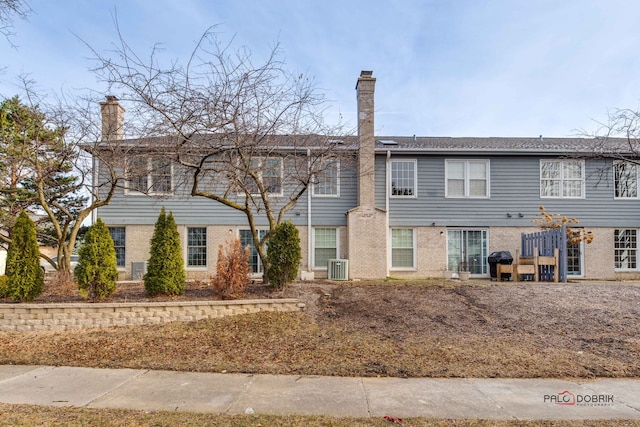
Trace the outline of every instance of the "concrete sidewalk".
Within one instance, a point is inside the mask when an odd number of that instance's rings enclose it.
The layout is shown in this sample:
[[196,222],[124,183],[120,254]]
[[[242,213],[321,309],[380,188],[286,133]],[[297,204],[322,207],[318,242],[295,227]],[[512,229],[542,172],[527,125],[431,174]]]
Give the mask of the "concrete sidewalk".
[[367,417],[381,417],[387,415],[397,417],[471,418],[494,419],[640,419],[640,379],[607,379],[575,381],[536,379],[421,379],[373,378],[197,373],[124,369],[104,369],[0,365],[0,402],[19,404],[202,412],[234,414],[289,414]]

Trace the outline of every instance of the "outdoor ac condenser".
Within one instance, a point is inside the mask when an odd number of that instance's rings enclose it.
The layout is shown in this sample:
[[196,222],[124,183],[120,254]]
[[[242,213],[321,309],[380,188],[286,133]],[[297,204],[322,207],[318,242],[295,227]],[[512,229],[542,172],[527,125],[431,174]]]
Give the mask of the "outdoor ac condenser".
[[348,260],[344,259],[329,259],[328,262],[328,280],[348,280]]
[[132,280],[142,280],[144,275],[146,272],[147,262],[145,261],[143,262],[132,262],[131,265],[131,274]]

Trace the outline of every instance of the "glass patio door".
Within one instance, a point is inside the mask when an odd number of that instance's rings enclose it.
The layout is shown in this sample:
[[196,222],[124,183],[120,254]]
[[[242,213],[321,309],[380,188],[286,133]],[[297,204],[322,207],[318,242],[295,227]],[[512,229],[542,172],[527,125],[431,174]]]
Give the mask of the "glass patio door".
[[[263,266],[261,261],[257,250],[254,244],[252,235],[251,230],[246,229],[242,229],[240,232],[240,241],[243,248],[250,247],[249,260],[249,264],[252,273],[257,274],[263,273]],[[259,236],[261,240],[267,233],[267,230],[259,230]]]
[[462,262],[466,263],[472,275],[487,275],[487,230],[475,230],[453,229],[447,231],[447,252],[448,268],[450,271],[457,272]]

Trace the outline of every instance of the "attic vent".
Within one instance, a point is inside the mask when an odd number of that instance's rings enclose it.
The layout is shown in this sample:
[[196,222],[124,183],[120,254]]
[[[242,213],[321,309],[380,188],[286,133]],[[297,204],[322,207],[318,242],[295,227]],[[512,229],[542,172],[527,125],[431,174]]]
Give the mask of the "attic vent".
[[391,140],[381,140],[377,141],[384,145],[398,145],[397,141]]

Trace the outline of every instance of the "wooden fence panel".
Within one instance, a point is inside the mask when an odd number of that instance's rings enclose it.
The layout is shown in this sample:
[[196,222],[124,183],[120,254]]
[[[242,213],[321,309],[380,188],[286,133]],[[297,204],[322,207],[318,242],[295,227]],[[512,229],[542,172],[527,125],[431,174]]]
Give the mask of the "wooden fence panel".
[[[567,239],[566,226],[563,225],[562,228],[546,230],[528,234],[522,233],[521,238],[521,256],[526,257],[533,257],[535,247],[537,247],[540,256],[553,256],[556,248],[559,250],[559,280],[563,282],[567,282]],[[540,280],[553,281],[553,267],[549,266],[543,266],[540,275]]]

